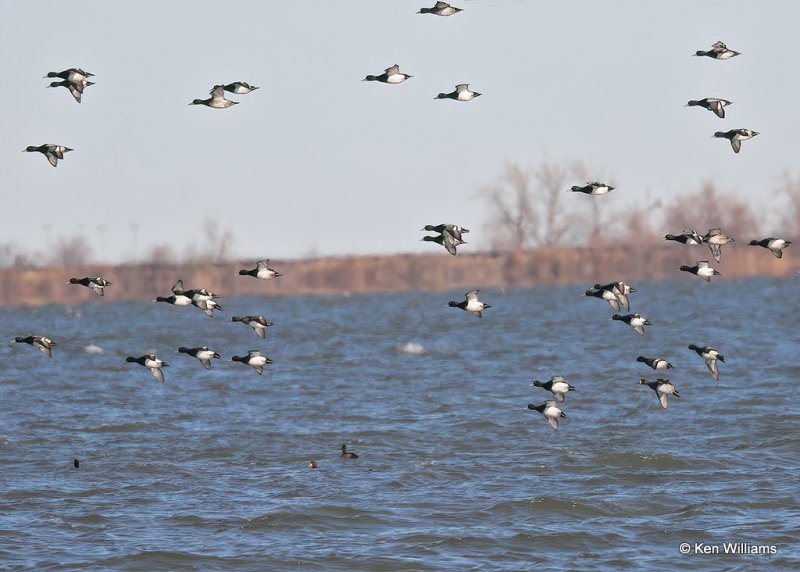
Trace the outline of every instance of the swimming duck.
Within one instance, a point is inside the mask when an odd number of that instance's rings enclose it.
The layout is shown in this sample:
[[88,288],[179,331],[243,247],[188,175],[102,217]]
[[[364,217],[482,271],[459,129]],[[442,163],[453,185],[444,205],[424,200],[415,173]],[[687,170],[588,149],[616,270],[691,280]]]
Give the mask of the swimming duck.
[[208,370],[212,370],[211,363],[211,359],[215,358],[219,359],[221,356],[216,352],[209,349],[206,345],[198,348],[194,348],[178,347],[178,353],[185,353],[194,357],[199,360],[203,367]]
[[457,255],[457,245],[466,244],[466,242],[460,239],[456,239],[455,236],[445,229],[438,236],[426,236],[421,239],[423,241],[431,241],[444,246],[448,253],[454,256]]
[[376,81],[391,84],[399,84],[414,76],[399,72],[399,65],[396,64],[385,69],[384,73],[377,76],[373,75],[368,75],[361,81]]
[[92,77],[95,75],[78,68],[70,68],[60,72],[50,72],[44,77],[47,78],[57,78],[56,77],[75,83],[87,80],[89,76]]
[[558,422],[559,418],[566,418],[566,415],[556,406],[556,402],[552,400],[549,400],[539,405],[529,404],[526,407],[531,410],[535,410],[543,414],[547,421],[554,431],[558,431]]
[[700,106],[714,113],[721,118],[725,118],[725,106],[732,104],[733,102],[724,99],[716,98],[704,98],[700,100],[689,100],[686,106]]
[[224,91],[236,94],[247,94],[255,90],[259,89],[259,87],[251,85],[246,82],[235,82],[223,86]]
[[563,403],[566,394],[570,391],[575,391],[574,387],[568,384],[563,376],[551,376],[550,380],[546,382],[534,381],[530,386],[540,387],[552,392],[556,400]]
[[600,289],[598,290],[590,290],[585,291],[585,296],[594,297],[607,301],[614,311],[620,311],[620,305],[619,300],[616,294],[609,290]]
[[242,269],[237,273],[240,275],[248,275],[260,279],[267,280],[282,276],[282,274],[269,267],[269,259],[257,261],[255,269],[250,270]]
[[448,301],[448,307],[457,307],[461,309],[472,313],[479,318],[482,318],[482,311],[491,307],[490,305],[482,302],[478,299],[479,290],[476,289],[465,294],[465,300],[462,302]]
[[662,408],[666,409],[668,405],[668,395],[673,395],[677,398],[680,397],[676,388],[666,379],[659,378],[654,381],[650,381],[644,378],[641,378],[639,384],[647,385],[654,390],[658,398]]
[[435,99],[451,99],[459,101],[469,101],[483,94],[469,90],[469,84],[457,84],[453,92],[447,93],[439,93]]
[[672,369],[674,366],[666,360],[662,358],[654,357],[656,358],[650,358],[643,356],[638,356],[636,360],[637,362],[641,362],[646,364],[650,367],[655,370],[662,369]]
[[38,349],[43,353],[49,357],[52,357],[52,349],[58,345],[52,340],[44,336],[34,335],[24,337],[15,337],[15,343],[27,343]]
[[74,82],[67,80],[62,80],[64,81],[50,83],[47,88],[64,87],[68,89],[75,100],[79,103],[81,103],[82,94],[85,88],[94,84],[95,83],[86,80],[82,80],[78,82]]
[[442,1],[437,1],[432,8],[423,8],[419,9],[418,14],[433,14],[439,16],[450,16],[464,10],[454,7],[447,3]]
[[694,344],[689,344],[688,349],[694,350],[697,354],[703,358],[712,376],[715,380],[719,380],[719,375],[718,371],[717,360],[724,362],[725,360],[724,356],[715,349],[707,346],[701,347]]
[[722,232],[720,228],[712,228],[702,237],[702,241],[707,243],[712,254],[716,261],[720,263],[721,257],[721,246],[734,241],[734,239],[728,237]]
[[345,442],[341,446],[341,456],[345,458],[355,459],[360,457],[359,456],[359,455],[353,452],[351,452],[347,451]]
[[782,258],[782,249],[787,247],[792,244],[792,242],[778,237],[769,237],[759,240],[751,240],[749,245],[754,246],[760,246],[771,251],[776,258]]
[[262,316],[233,316],[230,322],[241,322],[251,327],[260,338],[265,339],[266,327],[272,326],[274,324],[268,321]]
[[752,138],[760,134],[758,132],[743,128],[734,129],[724,132],[720,131],[716,132],[713,137],[718,138],[725,138],[730,140],[730,143],[735,153],[739,153],[741,148],[741,142]]
[[695,56],[705,56],[720,60],[726,60],[739,55],[741,53],[728,49],[724,42],[718,41],[712,44],[711,50],[706,51],[700,50],[696,51]]
[[632,314],[624,315],[614,314],[611,319],[617,321],[622,321],[630,326],[640,335],[644,335],[644,325],[652,325],[650,321],[638,314]]
[[220,85],[217,85],[210,91],[211,97],[207,99],[195,99],[188,105],[204,105],[212,108],[219,109],[227,108],[239,103],[225,98],[224,93],[224,86]]
[[684,265],[680,266],[680,270],[688,272],[702,278],[708,282],[710,282],[713,275],[721,275],[721,273],[715,269],[711,268],[708,261],[698,261],[695,266],[691,266]]
[[250,350],[246,356],[233,356],[231,360],[246,364],[254,368],[256,372],[260,375],[263,373],[263,366],[267,364],[273,363],[271,359],[262,355],[260,351],[256,350]]
[[675,235],[669,234],[665,235],[664,240],[669,240],[678,242],[687,245],[700,245],[703,241],[701,236],[694,230],[683,230],[681,235]]
[[64,158],[64,154],[73,150],[73,149],[60,145],[46,144],[38,146],[29,146],[24,149],[23,152],[39,152],[46,156],[48,160],[53,167],[57,167],[58,160]]
[[319,468],[318,467],[317,463],[313,460],[309,460],[308,463],[308,468],[313,469]]
[[91,288],[94,292],[100,296],[104,296],[104,288],[113,284],[109,281],[99,276],[97,277],[71,278],[67,284],[76,284]]
[[155,354],[149,354],[138,357],[127,357],[125,362],[137,363],[149,369],[155,378],[164,384],[164,376],[161,368],[170,365],[157,357]]
[[596,182],[587,183],[587,185],[582,187],[576,185],[571,187],[570,192],[578,192],[591,195],[605,195],[616,188],[601,182],[594,181]]

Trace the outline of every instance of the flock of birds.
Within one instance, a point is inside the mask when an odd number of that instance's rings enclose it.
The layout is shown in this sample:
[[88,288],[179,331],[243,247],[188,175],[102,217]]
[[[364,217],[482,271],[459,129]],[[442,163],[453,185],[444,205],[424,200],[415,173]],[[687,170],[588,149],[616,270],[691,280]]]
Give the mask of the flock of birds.
[[[605,300],[615,312],[610,319],[625,323],[641,336],[645,334],[644,327],[653,324],[639,313],[620,315],[620,310],[630,311],[629,298],[636,290],[621,280],[605,284],[595,284],[584,295]],[[559,419],[567,417],[558,404],[563,403],[567,394],[575,389],[561,376],[555,375],[545,382],[536,380],[530,385],[551,392],[554,398],[539,404],[528,404],[526,408],[540,412],[554,431],[558,431]],[[172,287],[170,295],[157,297],[154,301],[179,306],[194,306],[210,317],[222,309],[217,300],[221,297],[206,289],[186,289],[179,279]],[[707,244],[715,261],[721,262],[721,246],[734,241],[718,228],[712,228],[704,236],[693,230],[683,230],[680,235],[667,234],[663,239],[691,246]],[[449,254],[457,256],[457,247],[466,243],[462,237],[470,231],[458,225],[444,223],[436,225],[427,225],[421,230],[434,233],[423,237],[421,241],[434,242],[444,247]],[[216,109],[224,109],[240,103],[226,98],[225,93],[245,95],[259,88],[244,82],[214,85],[208,99],[195,99],[188,105],[202,105]],[[79,68],[72,68],[59,72],[49,72],[47,78],[61,78],[47,87],[66,87],[79,104],[86,88],[94,84],[88,79],[94,75]],[[668,396],[680,397],[676,388],[667,378],[659,377],[654,381],[642,377],[639,383],[650,387],[656,394],[662,408],[668,408]],[[704,361],[712,377],[719,380],[718,360],[724,362],[724,356],[714,347],[689,344],[688,348],[697,353]],[[464,301],[450,301],[448,305],[471,313],[480,318],[490,306],[479,299],[479,289],[465,293]],[[154,354],[126,357],[127,362],[136,363],[148,369],[160,382],[164,382],[163,368],[170,365]],[[180,346],[176,352],[193,357],[207,370],[212,369],[212,360],[221,358],[219,353],[205,346],[190,348]],[[259,376],[272,360],[254,348],[243,356],[233,355],[231,360],[252,367]],[[715,132],[714,137],[728,139],[735,153],[739,153],[742,141],[753,138],[760,133],[747,129],[740,128]],[[43,153],[53,167],[72,149],[61,145],[46,144],[26,147],[25,151]],[[399,65],[392,65],[379,75],[367,75],[363,81],[399,84],[414,76],[400,72]],[[57,343],[43,334],[15,337],[15,342],[30,344],[51,358]],[[266,339],[266,328],[273,325],[261,315],[232,316],[230,322],[240,322],[252,328],[259,338]],[[720,97],[688,101],[687,106],[701,106],[724,120],[726,107],[733,103]],[[241,269],[238,274],[264,280],[276,279],[282,275],[269,266],[269,260],[260,260],[253,269]],[[70,278],[68,284],[85,286],[101,296],[112,283],[104,277]],[[778,236],[751,241],[750,245],[766,248],[777,258],[781,258],[782,252],[791,242]],[[697,51],[695,55],[726,61],[741,54],[727,48],[723,42],[716,42],[710,49]],[[679,270],[691,273],[709,282],[720,273],[704,259],[692,266],[682,265]],[[596,196],[604,195],[614,190],[613,186],[596,181],[582,186],[574,185],[567,191]],[[452,92],[438,94],[435,99],[472,100],[482,94],[469,89],[469,84],[458,84]],[[463,11],[445,2],[436,2],[432,8],[421,8],[418,13],[448,17]],[[657,371],[671,370],[674,366],[662,357],[638,356],[636,360]],[[341,456],[345,458],[359,458],[342,443]],[[309,467],[316,468],[316,462],[309,460]]]

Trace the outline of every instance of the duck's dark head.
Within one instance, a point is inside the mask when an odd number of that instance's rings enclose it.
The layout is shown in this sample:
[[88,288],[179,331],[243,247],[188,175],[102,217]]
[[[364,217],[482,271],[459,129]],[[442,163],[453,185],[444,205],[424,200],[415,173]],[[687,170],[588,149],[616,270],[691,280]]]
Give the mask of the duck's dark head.
[[595,290],[588,290],[585,292],[585,296],[595,296]]
[[714,137],[719,138],[723,138],[727,137],[727,133],[725,132],[718,131],[714,133]]
[[636,359],[637,362],[641,362],[643,363],[647,361],[647,358],[643,356],[638,356]]
[[687,106],[696,106],[700,105],[700,102],[697,100],[689,100],[686,105]]
[[543,383],[541,381],[535,380],[534,382],[533,380],[532,386],[541,387],[543,386]]
[[688,350],[689,349],[697,351],[702,349],[701,348],[694,344],[689,344],[688,346]]
[[34,152],[39,150],[40,149],[36,146],[27,146],[25,150],[24,148],[24,152]]
[[45,76],[43,77],[48,78],[52,78],[59,77],[59,73],[57,72],[47,72],[49,73]]
[[751,240],[749,244],[750,245],[759,245],[759,241],[757,240]]
[[190,349],[182,346],[178,348],[178,352],[181,353],[189,353],[190,351]]
[[78,284],[80,280],[77,278],[73,278],[75,277],[71,278],[70,277],[69,282],[71,284]]
[[434,225],[426,225],[420,230],[425,231],[435,231],[435,229]]
[[374,81],[378,78],[376,76],[372,75],[368,75],[361,81]]
[[641,378],[639,382],[639,384],[645,384],[645,385],[650,383],[649,380],[645,379],[646,378]]
[[449,301],[448,304],[449,307],[458,307],[459,303],[455,301]]
[[25,342],[25,339],[22,337],[15,337],[15,342],[17,343],[21,343]]
[[130,357],[126,357],[126,362],[138,362],[138,360],[139,358],[128,356]]
[[436,242],[438,241],[436,240],[441,238],[441,234],[440,236],[425,236],[419,240],[425,241],[429,241]]
[[170,301],[172,297],[167,297],[157,296],[155,300],[157,302],[170,302]]
[[65,80],[64,81],[56,82],[52,82],[46,87],[50,88],[54,88],[64,86],[68,86],[69,82]]
[[613,320],[623,320],[623,316],[622,316],[619,314],[615,314],[610,318]]
[[232,356],[231,361],[242,362],[246,362],[248,358],[247,356]]
[[207,102],[205,100],[201,99],[195,99],[188,105],[203,105]]
[[705,56],[709,54],[709,52],[701,50],[699,50],[695,52],[694,56]]
[[248,270],[244,269],[240,269],[238,273],[240,275],[246,275],[250,272]]
[[443,99],[448,97],[448,94],[444,93],[439,93],[436,97],[435,99]]
[[687,271],[691,270],[692,267],[690,267],[686,265],[681,265],[679,270],[682,271]]

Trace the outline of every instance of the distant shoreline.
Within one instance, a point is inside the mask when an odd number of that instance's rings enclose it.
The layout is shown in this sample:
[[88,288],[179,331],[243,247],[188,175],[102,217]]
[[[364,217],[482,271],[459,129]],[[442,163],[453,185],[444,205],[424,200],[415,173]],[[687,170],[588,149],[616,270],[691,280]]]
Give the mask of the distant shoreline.
[[[183,279],[186,288],[206,288],[223,296],[256,295],[277,296],[315,294],[392,292],[418,290],[435,291],[458,289],[513,287],[582,283],[589,287],[596,282],[656,280],[676,276],[680,264],[693,264],[698,260],[709,260],[722,274],[719,280],[758,275],[778,277],[794,275],[800,265],[794,259],[791,248],[786,250],[782,259],[777,259],[764,249],[735,244],[724,246],[721,263],[716,263],[705,246],[685,246],[673,244],[621,245],[585,248],[551,247],[513,252],[491,253],[460,253],[454,257],[444,253],[341,256],[298,260],[271,260],[271,265],[285,276],[266,281],[238,275],[239,268],[252,267],[253,261],[218,264],[206,263],[90,265],[75,267],[52,266],[39,268],[15,266],[0,269],[0,306],[83,303],[90,299],[105,303],[117,301],[148,301],[159,295],[165,295],[176,280]],[[113,283],[102,299],[83,287],[65,284],[69,278],[101,275]]]

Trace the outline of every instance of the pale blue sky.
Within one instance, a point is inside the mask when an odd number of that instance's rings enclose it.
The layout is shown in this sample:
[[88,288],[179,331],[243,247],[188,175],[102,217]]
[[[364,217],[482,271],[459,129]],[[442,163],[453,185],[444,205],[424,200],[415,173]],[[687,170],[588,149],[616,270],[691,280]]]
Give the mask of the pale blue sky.
[[[758,204],[771,199],[784,169],[796,170],[800,117],[796,111],[799,3],[791,2],[618,2],[452,1],[466,11],[449,18],[415,14],[433,0],[291,1],[278,2],[138,1],[13,2],[0,7],[0,48],[5,55],[0,146],[4,207],[0,213],[0,240],[44,252],[48,239],[81,231],[95,240],[99,258],[116,261],[133,253],[131,223],[139,224],[139,255],[157,243],[171,243],[180,254],[188,243],[203,241],[203,221],[213,218],[235,234],[235,255],[245,258],[431,250],[431,245],[419,242],[421,225],[452,222],[478,230],[486,219],[485,204],[475,198],[478,189],[496,179],[507,161],[534,167],[546,153],[554,160],[581,160],[600,173],[611,173],[617,191],[601,199],[614,209],[694,188],[708,178]],[[262,87],[227,111],[187,105],[192,99],[205,97],[212,84],[242,80]],[[79,66],[97,75],[78,106],[64,89],[46,89],[45,73]],[[727,141],[710,139],[714,131],[744,126],[762,132],[735,156]],[[54,170],[42,155],[19,152],[27,145],[59,143],[76,149]],[[725,121],[700,108],[683,108],[688,98],[721,97],[734,101]],[[360,80],[396,63],[415,77],[396,87]],[[471,102],[435,101],[433,96],[464,81],[485,95]],[[744,55],[724,62],[690,56],[718,39]],[[474,229],[470,241],[476,249],[486,244]]]

